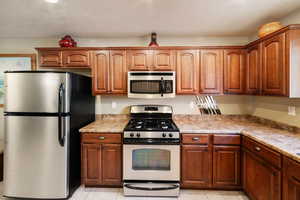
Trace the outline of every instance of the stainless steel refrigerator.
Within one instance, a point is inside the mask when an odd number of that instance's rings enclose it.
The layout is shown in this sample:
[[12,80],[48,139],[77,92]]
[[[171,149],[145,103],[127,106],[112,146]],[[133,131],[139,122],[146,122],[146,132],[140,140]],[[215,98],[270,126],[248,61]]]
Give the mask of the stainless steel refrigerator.
[[27,198],[50,199],[64,199],[70,197],[74,191],[80,184],[80,159],[81,155],[80,146],[80,138],[79,129],[84,126],[93,121],[95,117],[95,99],[92,95],[91,86],[91,78],[66,72],[36,71],[12,71],[5,73],[5,132],[4,167],[4,196],[8,197]]

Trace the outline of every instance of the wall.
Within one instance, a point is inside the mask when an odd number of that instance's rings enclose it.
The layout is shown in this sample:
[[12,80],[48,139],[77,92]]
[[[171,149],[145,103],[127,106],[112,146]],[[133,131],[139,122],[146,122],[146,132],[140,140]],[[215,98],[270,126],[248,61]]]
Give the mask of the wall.
[[[175,98],[169,99],[154,100],[152,99],[129,99],[125,96],[117,96],[119,97],[111,96],[101,96],[101,98],[98,97],[96,103],[96,110],[98,113],[109,114],[129,114],[129,105],[149,104],[153,104],[172,105],[175,114],[200,114],[200,113],[195,103],[195,96],[176,96]],[[241,96],[234,95],[230,96],[216,96],[214,97],[218,104],[222,113],[225,114],[248,114],[253,112],[252,103],[254,97],[246,96]],[[113,104],[116,104],[114,109]]]

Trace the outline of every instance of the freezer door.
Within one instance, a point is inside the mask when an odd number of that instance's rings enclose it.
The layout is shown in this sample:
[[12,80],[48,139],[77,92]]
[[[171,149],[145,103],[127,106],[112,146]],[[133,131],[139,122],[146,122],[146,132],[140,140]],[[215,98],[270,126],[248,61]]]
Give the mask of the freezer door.
[[68,180],[68,160],[69,154],[68,150],[69,142],[69,121],[70,121],[69,117],[62,118],[62,126],[65,137],[63,147],[58,140],[58,117],[5,116],[5,136],[4,165],[4,196],[11,197],[30,198],[53,199],[65,198],[69,195]]
[[56,113],[58,112],[59,94],[63,95],[63,99],[62,112],[69,112],[70,108],[70,91],[71,87],[70,74],[66,73],[44,72],[32,72],[30,73],[5,73],[5,112],[27,112]]

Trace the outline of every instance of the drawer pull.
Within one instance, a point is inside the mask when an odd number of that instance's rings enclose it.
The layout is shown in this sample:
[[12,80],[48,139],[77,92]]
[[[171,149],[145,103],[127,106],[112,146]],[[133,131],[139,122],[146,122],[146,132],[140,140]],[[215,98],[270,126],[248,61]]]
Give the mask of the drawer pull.
[[201,139],[198,137],[193,137],[192,140],[195,141],[199,141]]
[[104,140],[106,138],[104,136],[100,136],[99,138],[100,140]]
[[261,148],[259,147],[255,147],[255,150],[259,152],[260,150],[261,152]]

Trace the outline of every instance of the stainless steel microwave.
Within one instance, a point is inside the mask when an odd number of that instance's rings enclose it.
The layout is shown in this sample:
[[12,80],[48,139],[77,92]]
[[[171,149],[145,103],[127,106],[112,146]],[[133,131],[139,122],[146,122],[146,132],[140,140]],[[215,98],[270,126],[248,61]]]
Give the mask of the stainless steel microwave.
[[171,71],[131,71],[129,72],[128,73],[128,97],[131,98],[171,98],[175,97],[176,83],[175,72]]

